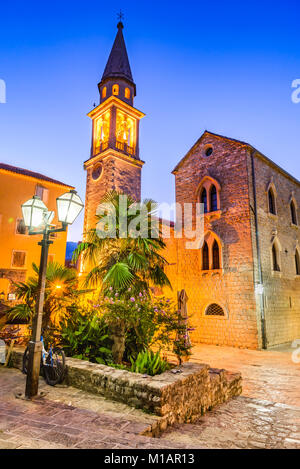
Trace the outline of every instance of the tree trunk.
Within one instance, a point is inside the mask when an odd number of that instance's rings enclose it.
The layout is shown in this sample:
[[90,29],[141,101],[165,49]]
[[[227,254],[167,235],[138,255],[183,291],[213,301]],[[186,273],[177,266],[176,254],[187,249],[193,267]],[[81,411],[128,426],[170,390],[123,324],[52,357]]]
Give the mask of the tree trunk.
[[125,324],[122,322],[115,322],[110,325],[110,329],[112,337],[113,343],[112,348],[112,352],[114,363],[119,364],[123,363],[122,362],[125,350]]

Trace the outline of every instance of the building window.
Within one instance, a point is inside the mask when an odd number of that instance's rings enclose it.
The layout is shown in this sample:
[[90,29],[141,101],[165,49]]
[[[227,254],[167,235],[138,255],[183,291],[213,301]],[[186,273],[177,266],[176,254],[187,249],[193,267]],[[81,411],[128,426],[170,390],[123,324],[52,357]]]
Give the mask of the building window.
[[269,213],[276,215],[276,209],[275,196],[272,188],[271,187],[268,191],[268,197]]
[[210,232],[208,232],[205,237],[204,243],[203,243],[201,255],[202,265],[202,270],[216,270],[221,269],[221,251],[220,244],[216,238],[216,235]]
[[125,90],[125,97],[126,99],[130,99],[130,89],[126,87]]
[[107,89],[105,86],[102,90],[102,98],[105,98],[107,94]]
[[113,84],[112,91],[113,95],[119,95],[119,86],[120,85],[116,84],[114,86]]
[[297,216],[296,207],[294,202],[293,199],[290,203],[290,207],[291,215],[292,224],[297,225]]
[[26,252],[24,251],[13,251],[12,262],[12,267],[21,268],[25,266],[26,260]]
[[211,156],[213,152],[213,150],[212,146],[208,145],[204,150],[204,155],[207,157]]
[[219,250],[219,246],[216,240],[215,240],[213,244],[212,252],[213,264],[212,268],[215,269],[220,269],[220,263]]
[[200,200],[201,202],[204,206],[204,213],[207,213],[208,212],[207,203],[207,192],[205,188],[203,188],[201,194]]
[[27,230],[23,219],[22,218],[18,218],[16,221],[16,234],[18,234],[25,235]]
[[296,250],[295,255],[295,261],[296,275],[300,275],[300,256],[298,250]]
[[211,212],[216,211],[218,210],[218,206],[217,193],[216,187],[213,185],[212,184],[210,191],[210,210]]
[[203,246],[202,253],[202,270],[209,270],[209,250],[207,242],[205,241]]
[[49,190],[44,187],[40,185],[38,185],[36,186],[35,195],[39,197],[45,203],[47,203],[48,199]]
[[207,307],[205,311],[205,315],[210,316],[223,316],[224,318],[225,314],[223,308],[219,305],[215,303],[212,303]]
[[197,192],[199,198],[201,203],[204,203],[205,207],[204,208],[204,213],[214,212],[220,210],[220,197],[221,187],[219,183],[214,179],[209,176],[205,176],[199,185]]
[[280,272],[280,268],[278,260],[278,251],[276,246],[275,243],[273,243],[272,248],[272,263],[273,271],[275,271]]

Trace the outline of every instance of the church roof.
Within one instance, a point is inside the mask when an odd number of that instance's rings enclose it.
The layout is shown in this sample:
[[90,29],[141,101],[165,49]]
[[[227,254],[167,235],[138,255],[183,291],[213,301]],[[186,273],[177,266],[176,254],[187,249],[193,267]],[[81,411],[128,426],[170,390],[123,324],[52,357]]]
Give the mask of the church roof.
[[123,34],[123,23],[119,21],[118,26],[118,31],[107,63],[102,77],[101,82],[108,78],[115,78],[113,77],[123,78],[133,83],[133,79],[127,52]]
[[185,156],[181,159],[172,172],[174,175],[177,172],[193,151],[196,146],[198,145],[205,135],[210,135],[214,137],[229,141],[239,145],[248,147],[251,151],[255,152],[255,155],[271,166],[272,166],[278,171],[282,173],[282,174],[290,179],[298,185],[300,185],[300,181],[285,170],[250,144],[246,142],[232,138],[231,138],[218,134],[205,130],[201,136]]

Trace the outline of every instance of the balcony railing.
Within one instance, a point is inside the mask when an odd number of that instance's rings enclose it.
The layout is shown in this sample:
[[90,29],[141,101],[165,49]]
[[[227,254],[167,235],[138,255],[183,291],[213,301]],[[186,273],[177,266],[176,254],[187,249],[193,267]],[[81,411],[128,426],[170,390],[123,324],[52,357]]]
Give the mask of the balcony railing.
[[116,149],[120,150],[130,155],[135,156],[135,147],[133,146],[129,146],[126,142],[117,140],[116,143]]
[[108,147],[108,140],[106,141],[99,143],[101,144],[96,145],[95,150],[95,154],[101,153],[101,152],[105,151]]

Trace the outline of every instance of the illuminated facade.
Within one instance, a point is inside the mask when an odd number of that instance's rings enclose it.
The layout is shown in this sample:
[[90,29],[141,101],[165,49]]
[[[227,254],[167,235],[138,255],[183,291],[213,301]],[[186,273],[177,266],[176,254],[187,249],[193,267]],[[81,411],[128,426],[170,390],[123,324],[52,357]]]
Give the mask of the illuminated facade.
[[95,214],[101,199],[105,193],[111,190],[121,191],[131,195],[135,200],[139,200],[141,196],[141,170],[143,163],[139,156],[139,121],[145,115],[133,106],[136,93],[136,86],[133,80],[123,35],[123,25],[120,21],[118,25],[118,31],[106,66],[101,80],[98,86],[100,97],[100,104],[87,115],[92,119],[92,141],[90,158],[84,163],[84,167],[87,172],[86,199],[85,208],[84,233],[96,224]]
[[[24,169],[0,163],[0,280],[0,291],[3,299],[7,299],[9,294],[13,292],[12,282],[20,281],[24,281],[30,276],[35,275],[32,266],[33,262],[38,265],[40,260],[41,248],[38,244],[39,240],[37,236],[30,236],[27,229],[23,223],[21,205],[28,200],[34,195],[38,195],[44,202],[50,210],[56,211],[56,198],[74,188],[43,175]],[[66,248],[67,232],[53,234],[53,243],[49,248],[49,261],[54,261],[64,265]],[[58,224],[56,214],[52,225]]]
[[[188,308],[195,331],[191,334],[194,342],[252,348],[268,347],[288,342],[300,337],[300,183],[247,143],[214,134],[206,131],[176,167],[173,172],[176,183],[176,201],[180,204],[201,202],[204,207],[204,242],[200,249],[188,250],[185,246],[186,239],[166,239],[167,248],[163,254],[169,262],[166,272],[172,283],[174,297],[176,301],[176,292],[184,288],[189,298]],[[89,113],[93,123],[91,157],[84,163],[87,174],[86,202],[84,232],[95,225],[96,209],[103,195],[111,189],[116,189],[140,199],[142,162],[139,157],[139,122],[144,114],[134,108],[133,104],[136,88],[133,81],[122,31],[123,25],[119,23],[117,36],[99,86],[100,104]]]

